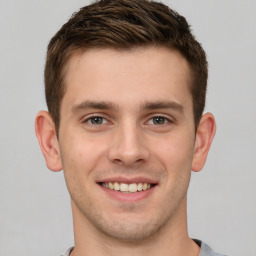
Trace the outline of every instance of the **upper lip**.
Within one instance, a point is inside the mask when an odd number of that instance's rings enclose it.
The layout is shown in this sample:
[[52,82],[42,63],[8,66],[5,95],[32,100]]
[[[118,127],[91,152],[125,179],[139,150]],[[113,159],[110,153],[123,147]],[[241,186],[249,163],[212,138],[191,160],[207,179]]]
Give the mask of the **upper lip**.
[[115,182],[128,184],[137,183],[142,183],[155,184],[159,183],[156,180],[144,177],[136,177],[132,178],[122,177],[118,176],[120,177],[111,177],[102,179],[97,181],[97,183],[102,183]]

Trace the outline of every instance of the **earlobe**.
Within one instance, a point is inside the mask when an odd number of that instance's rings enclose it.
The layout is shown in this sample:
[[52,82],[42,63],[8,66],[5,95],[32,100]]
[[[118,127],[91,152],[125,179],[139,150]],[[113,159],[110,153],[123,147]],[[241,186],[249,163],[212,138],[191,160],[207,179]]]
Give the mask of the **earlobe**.
[[211,113],[207,113],[202,116],[200,123],[199,123],[196,135],[194,153],[192,165],[192,170],[196,172],[201,170],[205,164],[210,147],[215,134],[216,128],[215,120],[213,115]]
[[55,126],[53,121],[50,115],[47,111],[41,111],[37,114],[35,122],[35,130],[36,134],[40,147],[45,159],[47,167],[51,170],[54,171],[58,171],[62,170],[62,166],[60,154],[59,145],[56,134]]

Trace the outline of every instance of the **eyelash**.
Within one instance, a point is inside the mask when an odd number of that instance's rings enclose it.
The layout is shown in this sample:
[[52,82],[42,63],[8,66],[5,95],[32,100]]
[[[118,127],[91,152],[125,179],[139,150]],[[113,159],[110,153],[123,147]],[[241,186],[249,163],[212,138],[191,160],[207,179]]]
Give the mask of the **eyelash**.
[[[101,125],[105,124],[109,121],[107,119],[99,115],[93,115],[95,116],[91,116],[87,118],[82,122],[85,123],[90,123],[88,124],[98,126]],[[93,123],[92,119],[93,121],[93,119],[96,120],[94,119],[99,118],[103,120],[103,123],[97,124]]]
[[[162,115],[157,115],[152,117],[145,123],[150,123],[150,125],[159,126],[164,126],[169,124],[167,123],[173,123],[173,120]],[[88,123],[90,125],[94,126],[98,126],[106,124],[109,122],[106,118],[100,115],[94,115],[87,118],[82,122],[84,123]],[[165,122],[163,123],[158,123],[160,124],[154,123],[154,119],[155,119],[158,118],[163,121]],[[102,123],[94,123],[95,119],[98,118],[102,119]],[[94,118],[94,121],[93,120]]]
[[[169,124],[167,123],[172,123],[173,121],[171,119],[161,115],[157,115],[152,117],[151,117],[148,122],[150,122],[152,119],[152,123],[151,125],[159,126],[163,126]],[[162,123],[158,124],[154,123],[154,119],[156,119],[156,118],[160,119],[164,121],[164,123]]]

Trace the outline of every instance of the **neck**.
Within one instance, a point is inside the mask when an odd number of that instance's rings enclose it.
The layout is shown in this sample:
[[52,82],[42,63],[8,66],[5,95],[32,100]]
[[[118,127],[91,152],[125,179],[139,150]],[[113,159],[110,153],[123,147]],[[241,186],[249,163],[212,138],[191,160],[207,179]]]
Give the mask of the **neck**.
[[181,205],[173,215],[171,220],[158,230],[154,235],[138,241],[125,241],[110,237],[106,235],[93,226],[82,214],[77,208],[75,204],[72,202],[73,219],[74,223],[75,247],[70,256],[81,256],[79,255],[87,256],[91,255],[104,256],[115,256],[113,255],[126,256],[130,255],[137,256],[153,256],[157,255],[166,256],[198,256],[200,249],[188,236],[187,229],[186,197],[181,204]]

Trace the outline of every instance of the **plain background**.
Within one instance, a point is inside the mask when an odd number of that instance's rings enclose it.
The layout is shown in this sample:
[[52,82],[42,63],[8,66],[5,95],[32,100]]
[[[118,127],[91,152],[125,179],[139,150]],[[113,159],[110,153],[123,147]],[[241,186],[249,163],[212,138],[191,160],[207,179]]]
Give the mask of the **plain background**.
[[[172,0],[174,1],[163,1],[185,16],[192,25],[192,30],[207,52],[209,64],[209,86],[206,110],[214,113],[217,121],[217,133],[205,167],[200,173],[193,173],[189,191],[188,215],[190,237],[202,239],[217,251],[236,256],[255,256],[256,232],[256,172],[255,168],[256,152],[256,20],[256,2],[251,0]],[[0,256],[29,255],[46,256],[57,256],[73,244],[72,218],[69,199],[62,172],[54,173],[47,170],[34,133],[34,119],[38,110],[46,108],[44,97],[43,80],[43,71],[47,44],[63,23],[79,8],[89,3],[89,1],[47,0],[42,1],[28,0],[0,0],[0,118],[1,122],[0,133],[1,174],[0,183]]]

